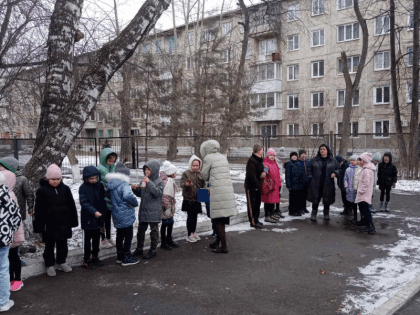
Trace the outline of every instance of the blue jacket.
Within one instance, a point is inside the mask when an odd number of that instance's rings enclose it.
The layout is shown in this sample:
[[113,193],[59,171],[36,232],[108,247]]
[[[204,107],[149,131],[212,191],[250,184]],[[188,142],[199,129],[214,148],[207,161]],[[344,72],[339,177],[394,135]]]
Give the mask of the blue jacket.
[[350,164],[349,162],[339,155],[338,154],[335,158],[339,165],[342,161],[343,163],[340,167],[341,173],[340,171],[340,176],[337,177],[337,184],[340,189],[340,190],[345,191],[344,182],[345,175],[346,171]]
[[[93,166],[88,166],[83,169],[83,177],[84,183],[80,186],[79,191],[79,199],[81,207],[81,226],[83,230],[91,230],[98,229],[101,225],[102,227],[104,222],[102,217],[98,218],[95,217],[95,212],[99,212],[103,214],[107,211],[107,206],[105,200],[105,189],[101,181],[101,174],[97,168]],[[87,181],[88,178],[95,175],[98,176],[98,181],[94,184],[89,184]]]
[[286,183],[286,187],[290,190],[303,190],[306,183],[307,179],[303,165],[304,164],[297,161],[290,160],[290,161],[286,163],[285,167]]
[[135,221],[135,210],[134,208],[138,206],[138,202],[129,185],[129,177],[123,174],[119,173],[108,173],[106,176],[108,183],[106,192],[112,203],[112,215],[114,226],[117,228],[125,228],[131,226]]

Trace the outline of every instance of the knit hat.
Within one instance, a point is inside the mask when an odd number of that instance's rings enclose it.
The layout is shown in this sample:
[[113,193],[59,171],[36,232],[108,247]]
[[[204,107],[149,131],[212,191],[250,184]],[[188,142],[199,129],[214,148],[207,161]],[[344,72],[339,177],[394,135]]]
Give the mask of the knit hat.
[[358,155],[354,154],[350,157],[350,160],[354,160],[357,161],[359,157]]
[[302,149],[301,148],[298,152],[298,156],[299,158],[302,154],[306,154],[306,150]]
[[267,151],[266,155],[269,156],[267,155],[272,155],[276,156],[276,152],[274,148],[269,148]]
[[371,162],[372,158],[372,154],[367,152],[362,153],[359,157],[362,160],[367,163]]
[[0,172],[0,185],[5,185],[6,183],[6,179],[2,172]]
[[117,162],[115,171],[116,173],[120,173],[125,175],[130,176],[130,171],[123,163],[119,161],[120,162]]
[[278,153],[277,158],[282,159],[286,159],[287,155],[286,157],[285,150],[284,146],[283,148],[282,146],[279,150],[279,155]]
[[6,157],[1,159],[0,160],[0,164],[2,164],[5,168],[14,173],[16,173],[18,168],[19,168],[19,161],[13,157]]
[[174,174],[178,171],[177,170],[176,166],[168,161],[164,161],[162,165],[161,170],[163,172],[167,175],[169,176]]
[[382,161],[381,153],[380,152],[376,152],[373,156],[372,161],[374,161],[378,162],[378,163]]
[[341,155],[337,155],[335,158],[338,164],[339,162],[339,164],[344,161],[344,159]]
[[46,176],[45,174],[46,179],[61,178],[62,178],[62,172],[60,168],[55,164],[51,164],[47,169]]
[[292,159],[292,156],[297,156],[298,158],[298,153],[294,151],[293,150],[290,154],[290,159]]

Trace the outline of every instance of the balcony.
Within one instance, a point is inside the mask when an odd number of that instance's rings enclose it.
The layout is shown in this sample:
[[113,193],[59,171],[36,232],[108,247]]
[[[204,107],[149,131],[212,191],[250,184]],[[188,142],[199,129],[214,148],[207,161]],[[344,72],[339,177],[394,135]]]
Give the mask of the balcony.
[[250,114],[251,121],[257,122],[268,121],[281,121],[282,119],[282,108],[280,107],[270,107],[268,108],[262,108],[254,110],[251,111],[251,116]]
[[282,90],[282,80],[280,79],[271,79],[273,80],[260,81],[256,81],[258,82],[254,83],[251,89],[251,94],[254,93],[264,93],[277,92],[281,92]]
[[98,122],[89,120],[85,123],[84,128],[85,129],[96,129],[97,127],[97,123]]

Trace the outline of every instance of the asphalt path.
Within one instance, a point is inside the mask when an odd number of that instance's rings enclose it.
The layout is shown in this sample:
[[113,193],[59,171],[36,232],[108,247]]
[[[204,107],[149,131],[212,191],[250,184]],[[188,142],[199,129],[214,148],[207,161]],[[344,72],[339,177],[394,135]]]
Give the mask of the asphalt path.
[[[180,240],[181,247],[170,251],[158,250],[158,255],[150,261],[142,260],[138,265],[122,267],[115,263],[115,258],[105,260],[105,266],[92,271],[77,267],[69,275],[58,271],[55,279],[44,275],[27,279],[22,290],[11,295],[16,304],[9,314],[178,314],[182,315],[215,314],[341,314],[342,303],[347,293],[364,295],[366,288],[350,284],[348,279],[365,279],[359,270],[374,260],[386,257],[388,253],[376,247],[391,246],[400,239],[397,230],[406,228],[397,219],[375,218],[377,235],[367,235],[360,233],[342,217],[333,214],[331,221],[324,221],[321,215],[316,223],[311,222],[307,214],[306,219],[289,221],[266,227],[262,230],[252,230],[232,231],[227,233],[230,254],[213,254],[207,246],[213,239],[207,236],[197,243],[188,243]],[[400,204],[399,210],[408,216],[417,216],[417,209],[420,202],[420,195],[392,195],[393,204]],[[342,205],[337,191],[336,207]],[[352,314],[359,314],[356,305]],[[410,313],[408,309],[404,315],[418,314]],[[242,187],[235,185],[235,191]],[[418,301],[414,300],[414,304],[418,306]]]

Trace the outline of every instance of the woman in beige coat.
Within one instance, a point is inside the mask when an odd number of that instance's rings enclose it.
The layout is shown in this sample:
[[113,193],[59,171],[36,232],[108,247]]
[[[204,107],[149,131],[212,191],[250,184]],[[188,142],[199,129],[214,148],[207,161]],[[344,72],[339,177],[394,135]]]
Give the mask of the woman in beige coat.
[[[209,182],[210,188],[210,218],[211,216],[213,226],[217,232],[217,238],[215,242],[209,245],[215,253],[228,253],[226,241],[225,225],[230,223],[230,217],[237,214],[236,203],[235,197],[230,175],[229,164],[226,157],[220,153],[220,144],[215,140],[208,140],[201,144],[200,153],[203,159],[202,175],[204,179]],[[219,247],[220,242],[222,246]]]

